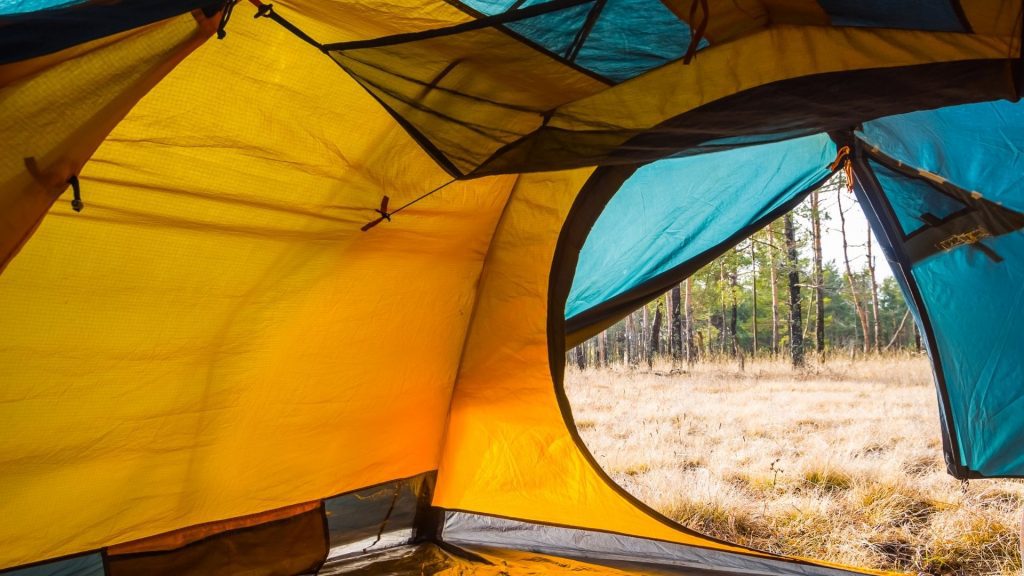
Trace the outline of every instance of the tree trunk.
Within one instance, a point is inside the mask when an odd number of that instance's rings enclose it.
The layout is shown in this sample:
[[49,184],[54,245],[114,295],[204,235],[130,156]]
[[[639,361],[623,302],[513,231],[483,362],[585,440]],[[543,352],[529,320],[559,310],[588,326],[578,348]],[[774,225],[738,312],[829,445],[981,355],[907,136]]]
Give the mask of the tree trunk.
[[726,319],[727,318],[726,307],[727,307],[726,296],[725,264],[723,258],[719,258],[719,282],[720,304],[720,322],[719,345],[719,355],[724,356],[726,352],[728,339]]
[[872,251],[872,234],[869,227],[867,239],[867,255],[870,277],[872,303],[873,345],[875,353],[880,352],[879,304],[878,297],[878,288],[873,254]]
[[713,337],[711,329],[713,326],[713,317],[711,312],[709,310],[708,315],[706,329],[706,335],[703,348],[704,349],[703,356],[704,359],[710,359],[715,351],[715,343],[716,339]]
[[824,282],[822,265],[821,226],[819,198],[819,190],[813,190],[811,197],[811,209],[813,244],[815,309],[816,318],[815,322],[816,344],[815,348],[820,357],[825,351],[825,318],[823,292],[823,286]]
[[660,354],[660,341],[662,318],[662,307],[660,301],[656,302],[650,334],[650,340],[648,350],[647,360],[648,368],[652,368],[654,357]]
[[752,300],[752,357],[756,358],[757,354],[758,340],[757,309],[757,264],[754,239],[752,238],[750,242],[750,246],[751,264],[752,268],[751,272]]
[[598,337],[598,366],[602,368],[608,366],[607,351],[607,331],[605,330],[600,333]]
[[895,344],[910,314],[909,308],[905,313],[897,328],[895,330],[889,342],[884,349],[888,350]]
[[614,339],[616,345],[616,353],[618,358],[623,364],[627,364],[628,360],[627,341],[627,337],[628,333],[627,326],[624,325],[622,331],[617,333]]
[[838,209],[841,225],[841,233],[845,270],[852,301],[857,315],[860,321],[863,338],[863,352],[867,353],[869,349],[869,334],[867,316],[865,311],[860,302],[854,281],[848,253],[848,245],[845,224],[845,217],[842,205],[842,188],[840,187],[837,192]]
[[586,367],[586,361],[584,345],[582,344],[575,347],[574,350],[575,359],[578,370],[584,370]]
[[812,292],[811,301],[811,306],[809,306],[805,322],[803,322],[802,339],[803,343],[808,341],[808,334],[812,325],[811,320],[811,307],[815,305],[813,293]]
[[687,278],[685,285],[685,305],[684,303],[685,319],[684,323],[686,350],[686,360],[688,365],[692,365],[696,360],[697,349],[694,340],[694,321],[692,301],[692,278]]
[[734,269],[730,274],[730,297],[731,303],[729,331],[730,341],[730,345],[729,352],[731,357],[735,358],[739,351],[737,336],[738,330],[738,303],[737,299],[738,281],[738,271]]
[[800,298],[800,289],[798,253],[796,239],[795,227],[792,214],[788,213],[784,218],[784,223],[789,271],[790,315],[790,340],[791,358],[793,366],[797,368],[803,367],[804,363],[802,325]]
[[641,350],[639,350],[638,358],[648,359],[649,355],[649,312],[647,307],[645,304],[641,309],[641,328],[639,344]]
[[663,296],[665,303],[665,311],[666,317],[664,323],[665,325],[664,330],[666,334],[664,345],[661,349],[662,354],[667,355],[674,358],[674,339],[673,330],[674,326],[671,313],[673,309],[672,294],[672,289],[664,293]]
[[779,338],[779,312],[777,286],[778,288],[777,269],[775,258],[775,249],[773,225],[771,222],[767,228],[769,251],[769,261],[771,292],[772,323],[771,346],[771,352],[772,356],[777,356],[779,352],[779,348],[778,344]]
[[640,355],[638,333],[636,319],[636,312],[628,314],[627,321],[626,351],[629,365],[634,366],[639,363]]
[[671,308],[669,312],[671,325],[671,347],[674,363],[682,360],[686,356],[683,351],[683,343],[684,339],[682,331],[683,327],[681,304],[681,292],[679,284],[674,284],[671,293]]

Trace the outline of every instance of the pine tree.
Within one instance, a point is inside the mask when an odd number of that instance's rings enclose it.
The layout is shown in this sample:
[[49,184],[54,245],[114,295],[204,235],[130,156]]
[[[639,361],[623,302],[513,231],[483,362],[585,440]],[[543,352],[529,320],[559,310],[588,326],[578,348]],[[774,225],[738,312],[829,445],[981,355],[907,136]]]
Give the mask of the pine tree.
[[815,303],[815,319],[816,351],[820,356],[825,352],[825,321],[822,261],[822,247],[821,222],[819,198],[819,192],[816,188],[811,195],[811,208],[813,247],[813,276]]
[[791,212],[784,216],[784,228],[789,268],[790,314],[790,326],[789,334],[790,342],[791,360],[794,367],[801,368],[804,364],[800,287],[798,254],[794,218]]

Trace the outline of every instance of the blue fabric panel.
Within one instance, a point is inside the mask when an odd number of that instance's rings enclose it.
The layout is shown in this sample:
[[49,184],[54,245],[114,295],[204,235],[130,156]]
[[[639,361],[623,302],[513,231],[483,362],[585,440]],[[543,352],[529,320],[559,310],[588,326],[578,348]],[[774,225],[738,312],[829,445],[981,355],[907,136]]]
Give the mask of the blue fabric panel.
[[[512,8],[518,0],[462,0],[463,4],[487,16],[491,16],[506,12]],[[516,9],[521,9],[550,2],[553,0],[524,0]],[[591,7],[594,3],[587,3]]]
[[514,5],[516,0],[462,0],[462,3],[476,11],[488,16],[494,15],[505,12]]
[[182,14],[201,7],[217,4],[216,0],[132,0],[121,2],[82,3],[59,9],[50,9],[24,14],[0,15],[0,64],[19,61],[56,52],[80,44]]
[[942,176],[962,189],[979,192],[984,197],[1018,211],[1024,211],[1024,133],[1024,102],[997,101],[943,108],[888,117],[865,123],[860,135],[863,140],[887,155],[916,168]]
[[89,0],[0,0],[0,16],[15,14],[21,14],[39,11],[41,10],[66,7],[85,2]]
[[952,0],[819,0],[819,3],[829,16],[833,25],[839,26],[872,27],[961,32],[966,31]]
[[570,318],[629,290],[714,248],[796,197],[829,174],[829,165],[836,156],[836,146],[827,135],[815,135],[798,139],[735,149],[683,158],[662,160],[643,167],[627,180],[609,202],[595,223],[580,253],[573,285],[567,300],[565,315]]
[[[614,81],[624,81],[684,56],[691,41],[691,28],[681,21],[659,0],[608,0],[578,55],[576,63]],[[705,39],[701,39],[697,50],[707,47],[708,43]]]
[[[691,40],[691,28],[681,21],[659,0],[607,0],[574,60],[576,64],[615,82],[623,81],[682,57],[688,48]],[[507,28],[561,57],[565,58],[596,2],[589,2],[578,6],[556,11],[546,15],[506,24]],[[485,15],[490,16],[508,11],[516,0],[465,0],[464,4]],[[536,0],[527,0],[519,9],[546,2]],[[703,38],[698,45],[698,50],[708,47],[708,42]]]
[[38,564],[28,567],[3,572],[3,576],[104,576],[105,572],[101,555],[97,552]]
[[578,32],[583,26],[589,13],[594,7],[594,3],[586,3],[550,12],[534,17],[507,23],[505,27],[543,47],[549,51],[559,56],[566,56]]
[[905,236],[923,227],[927,223],[920,217],[928,212],[940,220],[967,207],[957,200],[940,192],[921,179],[908,177],[892,170],[871,160],[869,163],[886,194]]
[[912,269],[931,319],[959,440],[961,464],[987,476],[1024,475],[1024,348],[1024,234],[1015,232],[1000,237],[987,239],[983,242],[1005,260],[999,264],[975,249],[962,246],[923,261]]
[[[503,26],[561,57],[566,56],[569,49],[586,20],[587,16],[596,4],[596,0],[530,18],[508,23]],[[492,16],[506,12],[512,8],[517,0],[464,0],[464,4],[486,16]],[[527,0],[517,7],[520,9],[547,3],[551,0]]]

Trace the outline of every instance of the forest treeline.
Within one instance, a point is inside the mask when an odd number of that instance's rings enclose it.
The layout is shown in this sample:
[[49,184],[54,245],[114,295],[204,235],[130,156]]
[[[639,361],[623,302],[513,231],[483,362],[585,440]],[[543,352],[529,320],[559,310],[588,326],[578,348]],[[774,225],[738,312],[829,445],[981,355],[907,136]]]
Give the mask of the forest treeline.
[[[581,368],[619,363],[651,366],[657,358],[668,358],[677,364],[731,358],[740,360],[765,356],[786,356],[799,367],[809,354],[862,354],[921,349],[920,337],[897,282],[890,274],[881,279],[877,265],[887,266],[870,232],[854,246],[850,238],[850,218],[864,218],[841,173],[813,193],[795,210],[760,230],[685,280],[605,331],[569,351],[567,360]],[[822,241],[825,232],[842,241],[842,255],[838,262],[823,262]]]

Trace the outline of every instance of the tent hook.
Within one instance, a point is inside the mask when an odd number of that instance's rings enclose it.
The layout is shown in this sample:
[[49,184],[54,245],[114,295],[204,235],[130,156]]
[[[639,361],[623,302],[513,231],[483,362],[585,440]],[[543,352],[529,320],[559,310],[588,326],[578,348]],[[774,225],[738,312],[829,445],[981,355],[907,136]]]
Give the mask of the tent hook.
[[226,36],[226,26],[231,16],[236,0],[226,0],[222,11],[222,15],[216,33],[218,39],[223,40]]
[[73,198],[71,202],[71,206],[75,212],[81,212],[84,207],[84,204],[81,198],[80,184],[77,175],[71,175],[67,182],[67,183],[71,185],[73,193]]

